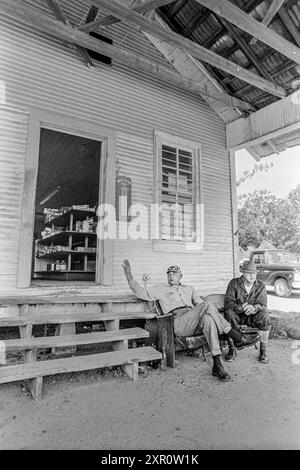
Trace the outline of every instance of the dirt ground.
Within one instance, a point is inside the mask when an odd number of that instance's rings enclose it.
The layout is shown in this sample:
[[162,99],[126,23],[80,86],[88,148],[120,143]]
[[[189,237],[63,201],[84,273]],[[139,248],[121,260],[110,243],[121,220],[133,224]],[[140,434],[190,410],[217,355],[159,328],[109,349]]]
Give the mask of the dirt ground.
[[40,400],[32,401],[22,382],[2,385],[0,391],[0,449],[154,449],[158,450],[203,449],[300,449],[300,351],[295,357],[292,340],[272,340],[269,345],[271,361],[268,365],[258,363],[258,351],[253,347],[239,351],[237,360],[225,366],[233,378],[229,383],[223,383],[211,375],[211,359],[206,363],[199,357],[191,358],[182,354],[177,356],[178,361],[175,369],[150,369],[148,376],[140,375],[138,382],[132,382],[118,370],[85,372],[78,374],[67,374],[45,378],[44,397]]

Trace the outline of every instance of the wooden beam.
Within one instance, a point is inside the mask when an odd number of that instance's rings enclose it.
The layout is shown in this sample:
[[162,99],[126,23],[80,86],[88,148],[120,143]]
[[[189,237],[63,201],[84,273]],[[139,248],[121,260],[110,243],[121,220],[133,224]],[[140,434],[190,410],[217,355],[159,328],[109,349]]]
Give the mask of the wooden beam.
[[[221,86],[219,81],[220,77],[217,74],[218,69],[213,68],[206,64],[205,65],[198,60],[194,59],[190,54],[183,51],[179,48],[176,48],[172,45],[156,38],[148,33],[143,33],[147,38],[175,69],[182,75],[192,80],[197,81],[208,88],[213,93],[215,89],[216,91],[226,93],[226,87]],[[241,117],[240,113],[241,113],[240,109],[229,107],[221,102],[203,95],[202,96],[207,103],[225,123],[231,122]],[[164,20],[164,10],[160,9],[156,12],[154,20],[165,28],[169,27]],[[170,27],[171,30],[177,32],[174,23]]]
[[[273,79],[282,73],[288,72],[289,71],[295,68],[295,64],[290,61],[287,62],[289,63],[284,63],[277,67],[276,68],[272,74]],[[261,55],[257,56],[258,61],[262,63],[265,60],[273,55],[274,54],[273,50],[270,54],[270,50],[268,51],[264,51]],[[226,86],[232,82],[234,78],[229,76],[227,76],[222,82],[222,84]],[[247,87],[245,90],[249,90],[251,86],[247,85],[245,86]],[[244,92],[244,86],[241,90],[243,95]],[[237,91],[240,92],[240,90]]]
[[245,55],[251,62],[259,73],[265,78],[273,82],[271,75],[267,72],[262,64],[255,55],[252,50],[241,36],[237,29],[230,23],[222,17],[216,17],[226,29],[232,38],[243,52]]
[[[56,0],[46,0],[49,7],[57,18],[65,24],[69,26],[71,26],[63,11]],[[94,67],[94,66],[93,62],[88,53],[85,49],[77,45],[72,45],[76,50],[80,56],[84,59],[85,63],[90,67]]]
[[261,159],[261,157],[255,148],[256,147],[250,147],[248,148],[247,146],[247,150],[254,159],[259,162]]
[[239,65],[232,62],[204,48],[200,45],[171,31],[167,30],[130,9],[122,6],[112,0],[87,0],[91,3],[110,12],[112,14],[120,19],[126,24],[139,31],[147,32],[160,39],[179,47],[193,55],[193,56],[230,74],[235,76],[244,81],[269,93],[282,98],[287,95],[285,90],[281,87],[245,69]]
[[[280,9],[283,5],[286,0],[272,0],[272,1],[266,14],[261,23],[267,26],[269,25]],[[254,37],[250,42],[251,45],[255,45],[255,44],[257,41],[256,37],[255,39]]]
[[92,22],[96,19],[98,12],[98,8],[92,5],[87,15],[85,22],[86,24]]
[[[110,26],[116,23],[120,22],[120,20],[112,15],[110,15],[101,19],[87,23],[77,28],[82,31],[89,32],[94,31],[100,27],[105,27]],[[160,7],[174,2],[174,0],[151,0],[140,5],[135,7],[132,9],[139,13],[143,13]]]
[[182,76],[176,72],[135,54],[122,50],[117,47],[101,41],[71,27],[49,17],[26,5],[19,0],[0,0],[0,7],[2,11],[15,18],[64,41],[72,42],[86,48],[114,58],[124,65],[139,69],[145,72],[176,86],[183,87],[193,93],[209,96],[226,104],[229,106],[238,108],[243,111],[248,111],[253,109],[251,105],[241,100],[236,100],[235,98],[218,91],[212,92],[200,83],[189,79]]
[[275,155],[275,152],[278,156],[280,153],[278,149],[274,143],[271,139],[269,139],[266,141],[273,152]]
[[[222,79],[220,77],[223,72],[207,64],[200,63],[200,61],[195,60],[189,53],[183,52],[178,48],[176,49],[183,55],[187,56],[189,61],[193,61],[193,65],[196,63],[198,68],[205,71],[206,78],[210,77],[209,78],[210,82],[213,83],[217,90],[221,90],[225,93],[227,93],[232,96],[233,94],[229,87],[221,83]],[[171,22],[168,17],[160,8],[156,13],[159,23],[177,33],[182,35],[182,29],[177,20],[175,19]],[[147,33],[144,33],[148,38],[159,50],[176,69],[181,73],[179,69],[175,65],[174,53],[168,54],[167,53],[167,57],[163,51],[166,47],[162,44],[167,44],[168,50],[171,46],[174,52],[174,48],[168,43],[165,43],[155,38]],[[201,75],[198,80],[203,80]],[[232,119],[231,112],[230,114],[230,122]],[[186,68],[182,74],[185,75]],[[224,115],[222,114],[222,119],[224,119]],[[153,39],[156,39],[154,44]],[[176,64],[179,62],[176,60]],[[212,105],[211,101],[209,105]],[[213,109],[216,110],[213,105]],[[208,13],[210,16],[211,12]]]
[[300,47],[300,33],[299,31],[293,22],[288,12],[285,7],[282,7],[279,11],[278,13],[281,20],[299,47]]
[[300,49],[296,46],[258,21],[253,18],[228,0],[195,0],[199,3],[215,13],[251,35],[276,50],[296,63],[300,64]]
[[278,12],[281,7],[282,7],[286,0],[272,0],[272,2],[265,16],[262,21],[262,25],[263,24],[267,26],[271,23],[272,20]]

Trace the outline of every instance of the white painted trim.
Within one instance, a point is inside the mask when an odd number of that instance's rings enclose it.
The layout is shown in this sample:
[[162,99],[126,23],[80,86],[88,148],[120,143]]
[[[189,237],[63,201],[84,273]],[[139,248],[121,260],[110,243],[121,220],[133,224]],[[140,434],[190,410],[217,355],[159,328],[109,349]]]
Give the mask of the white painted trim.
[[21,218],[18,264],[17,281],[17,288],[29,287],[31,282],[31,276],[33,245],[34,217],[34,208],[38,169],[40,134],[40,122],[36,119],[29,115],[27,135],[27,146],[25,160],[25,165],[23,191]]
[[233,276],[237,277],[239,273],[239,236],[238,231],[239,227],[238,222],[237,194],[236,179],[235,152],[236,151],[230,151],[229,155],[230,165],[230,178],[231,200],[232,227],[232,234],[233,256]]
[[179,137],[175,134],[171,134],[155,130],[154,133],[155,137],[161,141],[163,141],[164,144],[168,144],[177,146],[187,150],[192,150],[190,149],[197,150],[201,149],[201,144],[198,142],[192,141],[188,139]]
[[[47,111],[41,108],[35,108],[31,107],[29,110],[29,118],[25,164],[24,186],[23,193],[21,223],[18,264],[17,287],[23,288],[30,286],[31,282],[32,243],[34,227],[34,209],[37,179],[39,159],[39,150],[40,132],[41,128],[49,129],[76,135],[98,141],[102,143],[102,154],[106,155],[107,165],[106,184],[103,183],[104,177],[103,170],[100,175],[99,190],[101,194],[101,188],[105,187],[100,200],[114,204],[114,167],[116,148],[116,132],[97,124],[96,122],[74,118],[63,114]],[[112,253],[111,244],[98,241],[96,277],[96,282],[100,282],[104,285],[112,285]],[[103,256],[99,255],[99,251]]]
[[265,135],[249,141],[236,145],[231,148],[228,148],[228,150],[232,150],[237,151],[237,150],[246,149],[250,147],[259,145],[264,143],[268,140],[269,140],[280,137],[289,133],[297,130],[300,129],[300,122],[288,126],[280,129]]

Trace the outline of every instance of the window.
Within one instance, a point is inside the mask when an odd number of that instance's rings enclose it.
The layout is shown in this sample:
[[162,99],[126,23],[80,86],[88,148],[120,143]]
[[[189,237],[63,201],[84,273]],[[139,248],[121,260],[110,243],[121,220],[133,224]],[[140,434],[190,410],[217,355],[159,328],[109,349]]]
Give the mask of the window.
[[156,131],[156,176],[155,201],[158,212],[156,219],[157,227],[156,234],[161,243],[155,245],[160,249],[164,247],[173,251],[176,245],[187,249],[201,249],[201,235],[202,225],[201,220],[202,214],[200,200],[200,145],[192,142],[162,133]]
[[265,264],[265,260],[264,253],[257,253],[253,255],[253,259],[254,263],[259,265],[264,264]]

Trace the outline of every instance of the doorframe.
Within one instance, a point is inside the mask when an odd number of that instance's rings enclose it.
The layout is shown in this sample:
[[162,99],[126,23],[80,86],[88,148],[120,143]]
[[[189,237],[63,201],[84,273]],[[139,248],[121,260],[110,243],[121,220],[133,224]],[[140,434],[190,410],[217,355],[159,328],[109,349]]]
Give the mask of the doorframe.
[[[72,116],[45,110],[41,108],[30,107],[29,114],[26,155],[25,160],[23,194],[21,214],[20,237],[18,263],[17,287],[23,288],[31,286],[32,244],[34,229],[36,191],[39,160],[40,134],[42,128],[54,130],[88,138],[101,142],[101,154],[99,172],[99,204],[115,204],[115,184],[116,132],[93,121],[78,119]],[[107,286],[112,285],[112,239],[97,239],[97,247],[96,264],[95,283]]]

